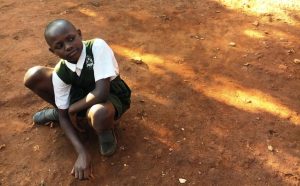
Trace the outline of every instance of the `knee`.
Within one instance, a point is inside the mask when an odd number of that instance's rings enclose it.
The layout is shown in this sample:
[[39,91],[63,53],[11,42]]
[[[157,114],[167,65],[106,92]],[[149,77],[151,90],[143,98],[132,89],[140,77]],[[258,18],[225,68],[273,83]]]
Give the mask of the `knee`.
[[111,117],[113,113],[109,110],[111,109],[109,109],[103,105],[99,104],[95,104],[97,105],[93,105],[90,109],[90,117],[92,121],[96,121],[93,123],[101,123],[105,121],[110,118],[111,118]]
[[31,68],[25,73],[24,80],[24,84],[27,88],[31,88],[36,85],[39,81],[41,81],[46,74],[45,73],[43,69],[44,69],[44,68],[40,66],[36,66]]

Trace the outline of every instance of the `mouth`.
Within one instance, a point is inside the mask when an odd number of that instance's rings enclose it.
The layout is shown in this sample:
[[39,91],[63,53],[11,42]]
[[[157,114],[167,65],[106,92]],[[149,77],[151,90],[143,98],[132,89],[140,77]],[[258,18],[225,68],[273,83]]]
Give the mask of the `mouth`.
[[78,52],[78,50],[76,49],[72,51],[66,56],[69,58],[73,58],[75,55],[76,57],[76,55]]

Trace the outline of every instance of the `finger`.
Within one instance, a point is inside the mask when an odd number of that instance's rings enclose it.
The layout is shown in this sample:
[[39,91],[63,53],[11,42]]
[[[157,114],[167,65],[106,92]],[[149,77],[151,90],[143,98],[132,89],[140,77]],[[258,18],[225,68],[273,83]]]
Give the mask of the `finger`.
[[90,164],[90,172],[89,177],[90,179],[94,179],[95,178],[93,174],[92,164],[91,166]]
[[89,177],[90,172],[89,169],[88,169],[84,171],[84,179],[88,179]]
[[91,173],[89,177],[90,179],[94,179],[95,178],[93,174]]
[[74,168],[73,166],[71,173],[70,174],[74,176],[74,172],[75,174],[74,169]]
[[79,175],[78,174],[78,170],[76,168],[75,173],[75,177],[77,180]]
[[83,170],[79,170],[79,179],[82,180],[83,178]]

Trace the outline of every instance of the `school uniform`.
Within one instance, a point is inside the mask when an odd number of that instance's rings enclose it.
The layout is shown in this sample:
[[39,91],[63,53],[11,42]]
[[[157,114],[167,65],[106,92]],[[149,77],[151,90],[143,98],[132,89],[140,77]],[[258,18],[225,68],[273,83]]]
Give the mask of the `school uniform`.
[[[131,90],[121,78],[119,74],[119,68],[112,49],[108,46],[104,40],[96,38],[92,40],[83,41],[83,48],[80,56],[76,64],[73,64],[65,60],[61,59],[55,67],[52,77],[56,106],[60,109],[68,109],[70,105],[83,98],[95,88],[95,82],[101,79],[110,78],[110,90],[108,99],[114,106],[116,110],[115,120],[116,119],[120,118],[123,113],[130,107]],[[78,116],[86,116],[86,109],[78,113]]]

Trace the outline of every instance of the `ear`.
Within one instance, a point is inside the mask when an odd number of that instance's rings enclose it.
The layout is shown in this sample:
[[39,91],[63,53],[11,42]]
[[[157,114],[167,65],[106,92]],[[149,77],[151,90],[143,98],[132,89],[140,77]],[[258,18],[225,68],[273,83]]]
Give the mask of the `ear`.
[[81,30],[79,28],[77,31],[78,35],[82,38]]

